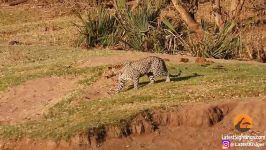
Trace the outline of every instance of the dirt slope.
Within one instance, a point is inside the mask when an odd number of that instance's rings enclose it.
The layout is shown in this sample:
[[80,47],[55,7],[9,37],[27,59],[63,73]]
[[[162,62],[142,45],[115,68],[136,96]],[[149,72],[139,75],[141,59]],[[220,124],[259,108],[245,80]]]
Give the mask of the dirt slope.
[[113,95],[115,91],[114,92],[114,88],[116,85],[115,79],[108,79],[105,77],[101,77],[101,78],[88,87],[86,89],[87,92],[85,98],[89,100],[94,100],[100,98],[107,97]]
[[33,80],[28,81],[18,86],[12,88],[4,92],[0,93],[0,124],[11,124],[23,122],[29,120],[35,119],[42,114],[43,114],[48,107],[52,106],[58,102],[62,96],[64,96],[73,90],[75,86],[75,80],[68,80],[63,78],[55,77],[49,77]]

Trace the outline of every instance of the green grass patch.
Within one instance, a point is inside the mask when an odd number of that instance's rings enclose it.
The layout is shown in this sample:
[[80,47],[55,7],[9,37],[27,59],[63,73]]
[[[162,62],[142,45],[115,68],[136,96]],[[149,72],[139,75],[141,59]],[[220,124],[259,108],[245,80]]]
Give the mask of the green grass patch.
[[0,68],[4,66],[9,66],[14,68],[22,66],[26,67],[35,65],[36,66],[54,64],[59,63],[63,63],[67,65],[71,63],[75,63],[78,61],[86,60],[93,57],[102,56],[106,56],[122,54],[124,53],[122,52],[106,50],[87,50],[76,48],[63,47],[53,46],[25,46],[21,45],[17,46],[12,46],[0,45]]
[[22,72],[12,72],[14,71],[9,72],[2,77],[0,79],[0,91],[12,86],[17,85],[25,81],[34,79],[38,78],[56,76],[73,76],[77,77],[79,76],[85,78],[80,81],[86,81],[86,85],[90,85],[92,81],[94,81],[102,74],[104,67],[98,67],[90,68],[92,67],[80,68],[69,67],[59,66],[53,66],[48,68],[38,69],[34,70],[33,72],[26,70]]
[[[115,55],[119,54],[119,52],[102,50],[103,51],[89,51],[80,49],[68,48],[51,47],[29,46],[0,46],[0,91],[2,91],[9,87],[20,84],[20,83],[25,81],[43,77],[52,76],[73,76],[77,77],[79,76],[83,79],[79,82],[89,85],[91,81],[96,80],[98,76],[100,76],[103,70],[103,67],[89,68],[91,67],[80,68],[78,66],[80,62],[88,60],[94,57]],[[93,76],[89,75],[93,74]]]
[[[141,80],[142,84],[139,90],[130,89],[108,98],[104,98],[92,101],[83,100],[82,94],[86,91],[80,91],[68,97],[50,109],[48,114],[41,120],[14,126],[0,126],[0,138],[16,138],[24,136],[35,138],[67,139],[79,133],[88,132],[89,129],[111,124],[119,124],[123,120],[127,120],[138,113],[148,109],[170,109],[176,105],[185,104],[196,102],[213,102],[224,99],[236,99],[241,100],[241,98],[259,96],[266,96],[266,65],[226,64],[221,65],[217,64],[213,64],[208,66],[204,66],[195,64],[184,64],[180,65],[169,65],[170,71],[172,74],[177,73],[179,69],[183,71],[182,76],[167,84],[163,79],[159,79],[159,82],[153,85],[146,85],[149,79],[144,78]],[[79,102],[74,104],[73,102]]]

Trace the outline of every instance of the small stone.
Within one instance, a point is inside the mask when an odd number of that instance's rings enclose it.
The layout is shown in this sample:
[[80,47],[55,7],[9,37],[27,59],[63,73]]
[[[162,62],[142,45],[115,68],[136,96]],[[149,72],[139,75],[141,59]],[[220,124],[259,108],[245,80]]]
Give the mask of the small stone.
[[187,58],[180,58],[179,62],[184,62],[185,63],[189,62],[189,59]]
[[14,40],[11,41],[7,44],[12,45],[17,45],[22,44],[18,41]]

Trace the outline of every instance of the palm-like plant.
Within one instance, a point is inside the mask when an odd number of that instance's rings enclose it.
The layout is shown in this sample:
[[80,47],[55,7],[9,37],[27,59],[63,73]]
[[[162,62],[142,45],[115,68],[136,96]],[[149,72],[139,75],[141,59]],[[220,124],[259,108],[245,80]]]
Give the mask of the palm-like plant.
[[115,34],[116,34],[117,28],[116,20],[114,16],[107,12],[107,10],[101,7],[100,7],[96,9],[96,13],[91,13],[88,15],[86,20],[85,21],[79,13],[78,16],[81,20],[83,25],[79,25],[79,30],[82,36],[82,40],[85,39],[88,46],[94,47],[98,45],[105,46],[113,45],[113,44],[117,42]]
[[176,47],[176,42],[172,42],[177,40],[184,48],[184,50],[190,52],[193,56],[204,57],[221,59],[228,59],[238,57],[242,48],[241,37],[240,39],[240,34],[236,32],[235,27],[236,29],[236,23],[232,22],[230,22],[226,23],[224,29],[220,32],[216,34],[211,34],[207,33],[205,34],[203,39],[198,40],[200,39],[195,40],[195,38],[191,38],[191,36],[189,36],[185,39],[186,38],[180,36],[175,30],[174,28],[169,21],[165,20],[162,22],[165,24],[168,29],[165,30],[167,31],[170,40],[166,39],[166,41],[170,43],[167,45],[172,47],[170,48]]
[[120,40],[122,41],[131,47],[138,50],[143,49],[144,49],[144,45],[148,39],[149,32],[154,29],[153,24],[154,20],[155,22],[160,12],[156,10],[149,7],[148,6],[147,4],[142,7],[139,7],[132,11],[126,6],[125,0],[116,0],[116,19],[118,20],[119,24],[121,30],[124,30],[124,34]]
[[189,45],[188,50],[189,48],[193,55],[198,56],[202,56],[211,58],[224,59],[228,59],[238,57],[240,53],[242,46],[240,35],[239,33],[236,33],[235,30],[236,24],[233,22],[229,23],[226,23],[225,27],[224,28],[221,32],[214,35],[208,35],[206,34],[204,39],[200,42],[196,43],[191,40],[188,41]]

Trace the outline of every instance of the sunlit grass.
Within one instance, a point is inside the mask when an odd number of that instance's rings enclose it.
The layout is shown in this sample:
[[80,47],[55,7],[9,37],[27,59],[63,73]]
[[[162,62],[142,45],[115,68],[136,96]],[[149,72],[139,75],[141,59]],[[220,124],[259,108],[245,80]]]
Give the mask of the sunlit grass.
[[[43,77],[52,76],[80,76],[85,77],[82,81],[84,83],[89,83],[89,81],[86,77],[93,69],[88,67],[86,68],[82,68],[78,67],[78,63],[83,60],[87,60],[93,57],[114,55],[122,53],[122,52],[109,51],[105,50],[99,51],[89,51],[80,49],[68,48],[51,47],[29,46],[0,46],[0,91],[4,90],[9,87],[20,84],[20,83],[25,81]],[[103,70],[103,67],[99,67],[98,69]]]
[[[34,138],[40,138],[67,139],[79,133],[88,132],[89,129],[111,124],[119,124],[123,120],[127,120],[136,114],[145,110],[162,109],[170,109],[178,105],[183,104],[181,105],[197,102],[215,102],[223,99],[230,100],[234,99],[239,100],[243,99],[247,97],[262,96],[266,96],[266,69],[265,65],[248,65],[244,64],[238,65],[234,64],[230,65],[226,64],[221,65],[215,64],[207,66],[203,66],[195,64],[185,64],[181,65],[169,65],[170,71],[172,74],[177,73],[179,69],[183,72],[182,76],[169,83],[165,83],[163,79],[159,79],[157,84],[151,85],[145,85],[148,81],[146,78],[142,79],[141,87],[139,90],[129,89],[121,93],[108,98],[105,98],[92,101],[86,101],[82,96],[85,91],[80,91],[65,99],[50,109],[48,114],[41,120],[20,125],[14,126],[2,126],[0,130],[0,136],[3,138],[15,138],[19,136],[26,136]],[[74,104],[71,102],[78,102],[79,102]]]

